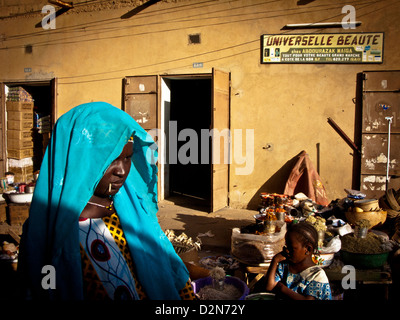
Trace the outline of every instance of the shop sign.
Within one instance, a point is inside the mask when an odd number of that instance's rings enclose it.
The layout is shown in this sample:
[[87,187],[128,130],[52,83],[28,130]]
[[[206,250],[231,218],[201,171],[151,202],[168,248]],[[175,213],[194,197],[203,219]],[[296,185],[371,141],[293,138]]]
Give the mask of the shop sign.
[[275,35],[262,35],[261,40],[261,63],[327,63],[350,64],[358,64],[383,63],[383,51],[384,33],[357,33],[327,34],[317,34],[297,34]]

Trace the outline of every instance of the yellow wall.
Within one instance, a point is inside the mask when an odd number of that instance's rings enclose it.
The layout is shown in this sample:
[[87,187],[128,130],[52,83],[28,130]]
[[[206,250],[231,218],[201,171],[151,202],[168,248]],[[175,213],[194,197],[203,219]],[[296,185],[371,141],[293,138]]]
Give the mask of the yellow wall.
[[[352,187],[352,150],[326,121],[330,116],[350,138],[354,137],[355,106],[352,100],[356,95],[356,74],[365,70],[399,70],[400,53],[398,18],[400,14],[400,1],[388,0],[375,2],[359,0],[336,1],[326,0],[310,1],[305,5],[299,5],[297,0],[271,1],[162,1],[127,19],[119,18],[133,8],[116,4],[113,8],[95,7],[85,11],[83,5],[58,17],[54,31],[34,27],[45,16],[39,11],[48,1],[21,0],[20,13],[35,9],[40,12],[0,20],[0,80],[7,81],[58,77],[58,116],[81,103],[100,100],[121,106],[122,80],[125,76],[159,74],[181,74],[208,73],[215,67],[230,71],[232,79],[231,110],[231,129],[255,129],[254,153],[254,172],[249,175],[234,175],[236,164],[232,164],[230,180],[230,204],[234,207],[245,207],[249,204],[257,204],[259,191],[281,192],[288,172],[280,170],[284,164],[305,149],[316,166],[318,143],[320,147],[320,174],[330,200],[345,197],[344,188]],[[378,65],[308,64],[260,64],[260,35],[265,34],[282,34],[281,28],[287,23],[300,23],[341,21],[344,16],[340,11],[346,3],[356,7],[356,18],[363,24],[355,30],[332,29],[324,30],[301,30],[297,33],[358,32],[385,32],[384,62]],[[188,34],[201,33],[201,44],[188,45]],[[17,9],[13,6],[1,8],[2,17],[15,13]],[[33,45],[33,54],[23,53],[26,44]],[[203,62],[203,68],[193,68],[193,62]],[[268,143],[274,145],[271,152],[262,148]],[[25,73],[23,68],[32,68],[32,73]]]

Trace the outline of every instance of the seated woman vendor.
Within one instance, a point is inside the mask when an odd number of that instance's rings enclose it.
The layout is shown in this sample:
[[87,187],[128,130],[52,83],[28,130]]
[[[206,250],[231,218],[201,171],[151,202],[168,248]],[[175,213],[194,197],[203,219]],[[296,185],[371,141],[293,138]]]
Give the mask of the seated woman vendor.
[[[31,206],[29,218],[25,224],[21,241],[19,268],[26,286],[25,292],[30,298],[51,299],[129,300],[134,299],[193,299],[194,295],[186,267],[159,226],[156,215],[157,209],[157,174],[156,161],[157,153],[154,143],[148,135],[128,114],[106,103],[99,102],[81,105],[68,112],[57,121],[43,161]],[[45,274],[41,271],[45,265],[53,265],[55,272],[55,287],[42,286]]]
[[285,236],[286,244],[283,251],[275,255],[272,260],[267,273],[267,290],[276,293],[278,298],[297,300],[331,300],[331,291],[328,279],[323,269],[315,265],[312,256],[316,251],[318,243],[318,233],[312,225],[306,222],[300,222],[290,226]]

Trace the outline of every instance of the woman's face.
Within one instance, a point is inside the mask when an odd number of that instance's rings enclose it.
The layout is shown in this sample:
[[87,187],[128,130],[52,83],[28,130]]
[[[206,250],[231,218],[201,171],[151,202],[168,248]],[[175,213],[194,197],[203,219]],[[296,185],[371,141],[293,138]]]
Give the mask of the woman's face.
[[131,158],[133,154],[133,142],[128,142],[124,147],[119,157],[112,162],[101,179],[96,188],[94,194],[98,196],[103,197],[111,196],[115,195],[124,183],[129,173],[131,165]]
[[[309,254],[311,254],[308,247],[304,246],[303,243],[298,240],[298,236],[296,232],[288,232],[286,235],[286,245],[284,249],[285,254],[288,260],[293,263],[298,263],[303,261],[308,255]],[[308,254],[305,253],[308,252]]]

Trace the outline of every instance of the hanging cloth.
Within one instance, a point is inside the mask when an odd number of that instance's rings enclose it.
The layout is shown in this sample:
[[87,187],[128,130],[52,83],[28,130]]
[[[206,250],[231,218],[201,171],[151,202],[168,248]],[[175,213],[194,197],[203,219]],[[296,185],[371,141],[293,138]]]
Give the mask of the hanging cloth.
[[326,193],[325,189],[321,181],[320,177],[318,173],[315,169],[306,151],[302,151],[297,157],[297,161],[295,162],[285,186],[284,193],[290,196],[296,195],[296,194],[301,192],[303,193],[316,203],[325,206],[329,204]]

